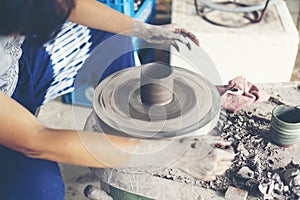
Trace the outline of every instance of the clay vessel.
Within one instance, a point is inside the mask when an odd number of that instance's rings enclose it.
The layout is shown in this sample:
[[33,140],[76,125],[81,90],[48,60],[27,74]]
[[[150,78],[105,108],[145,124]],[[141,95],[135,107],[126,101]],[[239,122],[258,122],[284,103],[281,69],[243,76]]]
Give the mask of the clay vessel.
[[272,112],[271,125],[270,130],[270,134],[272,142],[278,145],[283,147],[287,147],[296,143],[300,140],[300,109],[296,107],[287,105],[281,105],[276,107],[275,107]]

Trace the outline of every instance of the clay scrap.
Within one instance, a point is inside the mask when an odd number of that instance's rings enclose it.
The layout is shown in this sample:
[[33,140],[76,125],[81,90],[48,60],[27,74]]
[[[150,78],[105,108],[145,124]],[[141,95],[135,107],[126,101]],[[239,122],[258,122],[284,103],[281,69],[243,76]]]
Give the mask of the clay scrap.
[[294,162],[292,157],[287,155],[288,150],[275,145],[270,142],[269,137],[270,121],[266,118],[258,117],[250,111],[241,111],[237,113],[230,113],[223,110],[220,117],[222,127],[220,135],[225,141],[230,141],[235,149],[236,155],[231,168],[223,176],[219,176],[216,180],[208,182],[203,181],[187,175],[180,171],[175,169],[166,169],[154,172],[153,175],[159,177],[194,185],[201,187],[212,189],[224,195],[229,200],[233,195],[236,199],[300,199],[300,164]]

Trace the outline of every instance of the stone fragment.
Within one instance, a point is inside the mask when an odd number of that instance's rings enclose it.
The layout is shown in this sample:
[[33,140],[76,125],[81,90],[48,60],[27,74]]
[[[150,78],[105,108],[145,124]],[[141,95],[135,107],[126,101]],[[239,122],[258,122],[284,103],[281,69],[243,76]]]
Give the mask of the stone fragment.
[[274,194],[274,199],[277,200],[284,200],[287,198],[285,196],[280,194],[278,195],[279,194]]
[[[290,186],[293,186],[294,182],[293,184],[294,180],[292,180],[300,174],[300,170],[296,168],[290,168],[286,170],[283,175],[283,179],[285,182],[286,183]],[[297,180],[296,181],[297,183]]]
[[279,183],[275,183],[274,186],[274,190],[275,192],[280,194],[282,192],[283,188],[283,184]]
[[274,199],[274,182],[273,180],[267,183],[261,183],[258,187],[258,188],[261,193],[264,200],[269,200]]
[[242,116],[238,115],[238,117],[239,121],[243,122],[244,120]]
[[275,183],[274,179],[273,181],[272,179],[269,185],[268,191],[268,195],[273,197],[274,193]]
[[267,177],[270,178],[272,177],[272,173],[271,172],[267,172]]
[[254,124],[255,123],[254,119],[250,119],[249,122],[249,124]]
[[266,194],[268,189],[268,184],[265,184],[263,183],[259,185],[258,188],[261,193],[262,194]]
[[245,182],[245,186],[248,188],[246,189],[253,188],[255,187],[256,189],[259,184],[259,181],[255,179],[250,179]]
[[278,183],[281,182],[281,179],[279,174],[278,173],[274,173],[272,177],[272,179],[278,182]]
[[[241,140],[241,137],[238,135],[234,135],[234,138],[238,140]],[[237,130],[237,132],[238,132],[238,131]]]
[[256,162],[255,166],[256,164],[256,167],[257,173],[261,175],[262,173],[262,166],[260,162]]
[[225,198],[229,200],[246,200],[248,195],[248,192],[239,188],[234,187],[230,186],[229,187],[227,190],[225,194]]
[[292,188],[293,193],[297,195],[299,198],[300,194],[300,188],[299,187],[296,187]]
[[247,111],[246,113],[247,117],[251,118],[253,115],[254,114],[250,111]]
[[284,192],[288,192],[289,190],[289,186],[285,185],[283,188],[283,190]]
[[243,155],[247,157],[250,155],[250,154],[244,146],[243,143],[239,143],[238,147],[237,148],[238,151]]
[[254,173],[249,167],[245,166],[243,167],[238,171],[238,175],[242,178],[246,179],[250,179],[254,177]]
[[300,174],[292,178],[291,183],[292,186],[300,186]]

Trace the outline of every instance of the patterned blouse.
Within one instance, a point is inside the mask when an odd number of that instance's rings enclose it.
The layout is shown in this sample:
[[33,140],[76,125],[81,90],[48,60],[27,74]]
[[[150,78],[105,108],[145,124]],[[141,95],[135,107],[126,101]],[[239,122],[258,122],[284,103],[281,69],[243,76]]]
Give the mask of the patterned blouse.
[[70,22],[66,22],[56,38],[42,45],[38,45],[33,38],[25,38],[22,36],[0,36],[0,90],[20,103],[33,113],[39,106],[52,100],[61,95],[72,92],[76,87],[80,87],[81,84],[93,84],[97,83],[107,76],[119,70],[135,65],[131,38],[93,29]]

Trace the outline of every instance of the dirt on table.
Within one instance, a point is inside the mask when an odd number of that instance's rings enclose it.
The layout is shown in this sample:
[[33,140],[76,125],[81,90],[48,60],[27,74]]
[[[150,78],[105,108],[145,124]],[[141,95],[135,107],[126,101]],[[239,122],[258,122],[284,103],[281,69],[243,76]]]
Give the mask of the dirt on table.
[[[167,179],[214,190],[225,196],[226,191],[230,186],[244,190],[248,193],[247,199],[300,199],[300,162],[298,157],[300,146],[298,143],[288,148],[280,147],[272,143],[269,136],[271,113],[272,108],[276,107],[276,103],[270,101],[235,113],[230,113],[222,109],[218,127],[219,131],[213,130],[217,134],[226,141],[230,141],[235,151],[236,155],[231,168],[223,175],[216,178],[216,180],[207,182],[195,178],[177,169],[167,169],[156,171],[152,175]],[[289,103],[295,103],[300,102],[300,97],[299,86],[289,87],[284,86],[280,87],[272,85],[265,89],[273,96]]]
[[248,199],[254,198],[263,199],[298,199],[300,195],[300,165],[294,164],[291,159],[289,163],[283,163],[286,149],[278,146],[271,143],[268,136],[270,125],[269,119],[255,116],[252,112],[247,111],[243,111],[234,114],[221,111],[222,130],[220,136],[226,141],[230,141],[236,153],[232,166],[223,176],[219,176],[216,180],[208,182],[197,179],[177,169],[166,169],[154,172],[153,175],[171,180],[202,187],[212,189],[224,195],[229,186],[233,186],[245,190],[249,193]]

